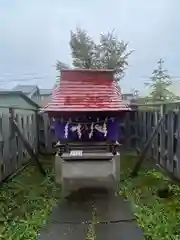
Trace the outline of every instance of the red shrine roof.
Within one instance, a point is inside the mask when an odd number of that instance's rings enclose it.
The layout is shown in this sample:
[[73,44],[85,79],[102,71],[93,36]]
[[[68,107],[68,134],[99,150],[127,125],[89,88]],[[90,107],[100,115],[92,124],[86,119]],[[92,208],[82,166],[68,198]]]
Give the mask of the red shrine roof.
[[70,69],[66,70],[62,70],[61,73],[60,85],[53,91],[52,97],[52,101],[43,108],[42,111],[47,112],[76,112],[99,111],[116,111],[131,110],[127,104],[123,103],[120,88],[114,80],[114,71],[110,69]]

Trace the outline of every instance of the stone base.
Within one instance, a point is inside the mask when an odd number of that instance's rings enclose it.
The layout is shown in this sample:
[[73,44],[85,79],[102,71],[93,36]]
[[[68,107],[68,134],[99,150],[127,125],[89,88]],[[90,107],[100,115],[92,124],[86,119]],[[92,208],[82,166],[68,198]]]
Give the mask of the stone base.
[[72,162],[64,161],[60,156],[56,155],[55,158],[55,168],[56,182],[62,185],[62,191],[67,192],[76,191],[82,188],[105,188],[116,191],[117,185],[120,179],[120,155],[118,154],[108,161],[101,161],[103,160],[96,161],[92,160],[86,161],[77,161],[77,160]]

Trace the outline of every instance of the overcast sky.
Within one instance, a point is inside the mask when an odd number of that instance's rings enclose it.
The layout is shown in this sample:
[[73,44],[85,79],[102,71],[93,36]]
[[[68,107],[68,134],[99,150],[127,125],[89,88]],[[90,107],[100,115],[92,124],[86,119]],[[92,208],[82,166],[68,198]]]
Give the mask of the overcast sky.
[[[129,42],[129,48],[135,50],[129,60],[129,67],[121,84],[124,91],[129,91],[133,88],[143,90],[143,81],[147,81],[144,77],[149,76],[156,65],[157,60],[161,57],[165,59],[165,66],[173,76],[180,76],[180,0],[90,0],[92,1],[79,0],[0,0],[0,88],[9,88],[18,83],[25,84],[32,84],[37,83],[40,87],[47,88],[51,88],[55,81],[56,73],[54,66],[57,59],[69,64],[71,64],[71,59],[69,45],[70,30],[74,29],[78,26],[86,29],[95,40],[98,40],[99,34],[114,29],[119,38]],[[31,82],[26,80],[31,78]],[[19,79],[22,81],[14,82]]]

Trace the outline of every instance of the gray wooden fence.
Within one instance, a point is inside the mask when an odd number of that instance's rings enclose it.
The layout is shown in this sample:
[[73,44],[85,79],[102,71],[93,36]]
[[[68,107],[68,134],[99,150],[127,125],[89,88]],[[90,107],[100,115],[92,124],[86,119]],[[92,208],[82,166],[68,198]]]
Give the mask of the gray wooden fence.
[[175,177],[180,179],[180,104],[178,103],[176,104],[164,104],[160,106],[154,110],[141,110],[137,111],[137,140],[136,144],[139,149],[142,149],[145,143],[149,137],[161,116],[164,115],[164,118],[161,126],[152,145],[151,145],[147,155],[151,159],[152,159],[165,170]]
[[[16,132],[14,132],[10,119],[9,108],[0,108],[0,182],[19,169],[22,165],[24,163],[29,159],[27,152],[24,148],[23,145]],[[31,144],[35,152],[39,151],[38,150],[37,127],[36,112],[30,110],[14,109],[14,116],[20,128],[24,134]]]
[[45,112],[44,114],[40,114],[38,115],[38,119],[39,139],[39,152],[42,153],[53,153],[54,149],[53,150],[53,145],[55,142],[56,144],[58,140],[56,139],[54,130],[53,130],[51,125],[51,121],[47,114]]

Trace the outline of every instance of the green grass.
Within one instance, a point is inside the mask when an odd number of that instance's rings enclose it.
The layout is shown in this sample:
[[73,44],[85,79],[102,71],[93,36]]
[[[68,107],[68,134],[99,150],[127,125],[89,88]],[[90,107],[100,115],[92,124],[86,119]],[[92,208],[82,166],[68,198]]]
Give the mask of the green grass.
[[[137,218],[138,223],[144,231],[145,239],[152,240],[180,240],[180,187],[169,182],[161,173],[154,169],[143,167],[137,177],[133,179],[129,178],[129,173],[132,168],[135,159],[133,155],[129,154],[130,155],[125,155],[123,159],[121,172],[122,174],[122,181],[120,187],[120,194],[124,195],[130,202]],[[158,197],[156,193],[158,188],[165,184],[168,184],[173,193],[173,197],[166,199],[162,199]]]
[[[2,185],[0,192],[0,239],[5,240],[35,240],[40,229],[46,222],[53,205],[61,198],[61,190],[55,184],[53,180],[54,172],[47,167],[48,174],[45,179],[39,172],[36,167],[29,166],[10,181]],[[139,176],[133,179],[129,178],[129,172],[134,163],[134,156],[130,154],[122,155],[120,194],[126,197],[130,202],[137,218],[137,222],[142,227],[146,239],[150,240],[171,240],[180,239],[180,188],[179,186],[168,183],[174,194],[170,199],[159,199],[156,194],[157,188],[168,181],[157,170],[142,168],[139,174]],[[93,226],[89,230],[89,240],[93,230]]]
[[47,177],[45,178],[40,174],[37,168],[33,166],[30,166],[24,170],[10,181],[2,185],[0,192],[0,239],[5,240],[35,240],[39,229],[44,225],[47,219],[53,205],[55,205],[57,201],[60,197],[60,189],[56,186],[52,180],[53,172],[49,171]]

